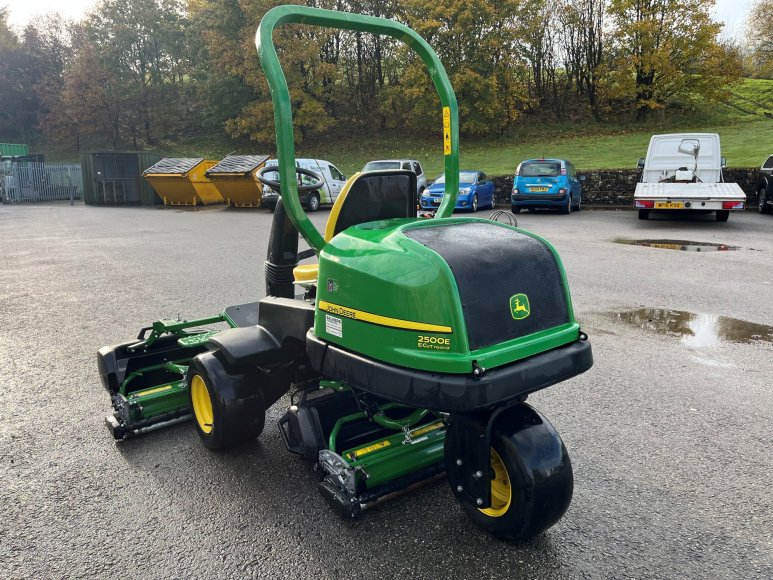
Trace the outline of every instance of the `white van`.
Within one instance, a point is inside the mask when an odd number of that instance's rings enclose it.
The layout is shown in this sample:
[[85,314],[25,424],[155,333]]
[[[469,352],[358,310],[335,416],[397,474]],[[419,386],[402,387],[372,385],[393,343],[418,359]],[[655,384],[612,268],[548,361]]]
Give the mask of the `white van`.
[[[346,177],[331,163],[325,160],[300,158],[296,160],[296,166],[301,168],[308,169],[320,175],[323,181],[323,186],[318,190],[299,194],[302,207],[310,212],[317,211],[322,204],[332,205],[346,182]],[[264,184],[261,205],[273,211],[279,198],[279,193]],[[299,184],[306,185],[313,182],[312,178],[304,175],[299,175]],[[268,180],[279,181],[278,172],[269,172],[264,175]],[[266,162],[266,166],[278,165],[278,160],[271,159]]]
[[720,139],[718,134],[692,133],[675,134],[652,135],[646,157],[640,159],[638,165],[642,172],[641,182],[636,185],[633,205],[639,210],[639,219],[648,219],[651,211],[680,211],[715,212],[716,221],[727,221],[730,211],[744,210],[746,197],[737,183],[725,183],[722,171],[726,164],[720,152]]

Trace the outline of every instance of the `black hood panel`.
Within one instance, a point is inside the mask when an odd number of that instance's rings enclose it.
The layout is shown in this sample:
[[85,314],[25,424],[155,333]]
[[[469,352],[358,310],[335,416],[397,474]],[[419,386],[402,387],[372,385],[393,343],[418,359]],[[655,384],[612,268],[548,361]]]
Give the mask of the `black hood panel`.
[[[405,235],[437,253],[446,261],[453,273],[460,295],[471,351],[528,335],[570,322],[562,274],[553,254],[545,244],[534,238],[494,223],[470,221],[429,227],[411,228],[405,231]],[[520,310],[514,314],[510,299],[520,294],[525,295],[528,301],[528,315],[522,318],[527,301],[519,299]]]

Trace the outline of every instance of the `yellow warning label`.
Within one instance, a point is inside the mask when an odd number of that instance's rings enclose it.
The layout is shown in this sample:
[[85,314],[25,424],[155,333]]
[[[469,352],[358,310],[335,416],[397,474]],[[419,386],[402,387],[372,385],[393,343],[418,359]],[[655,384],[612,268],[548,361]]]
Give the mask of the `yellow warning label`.
[[443,121],[444,155],[451,155],[451,115],[449,107],[443,107]]
[[417,437],[438,429],[444,426],[441,421],[425,426],[410,432],[411,437]]
[[350,453],[351,459],[357,459],[365,455],[383,448],[390,446],[391,442],[388,440],[383,440],[363,448],[357,450]]

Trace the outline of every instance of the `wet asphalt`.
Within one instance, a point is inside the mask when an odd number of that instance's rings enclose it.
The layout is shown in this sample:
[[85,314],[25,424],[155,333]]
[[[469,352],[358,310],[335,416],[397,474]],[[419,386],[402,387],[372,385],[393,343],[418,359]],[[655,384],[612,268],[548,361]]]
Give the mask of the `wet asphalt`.
[[[596,364],[588,373],[529,397],[531,402],[554,423],[569,450],[576,476],[573,502],[561,522],[529,543],[512,544],[490,538],[470,523],[444,481],[369,511],[356,521],[340,521],[318,494],[311,467],[285,452],[276,424],[287,400],[270,409],[266,430],[254,444],[228,453],[207,452],[188,423],[115,445],[102,421],[111,408],[98,376],[94,353],[101,346],[133,338],[141,327],[162,316],[204,316],[263,296],[262,266],[272,214],[263,211],[108,208],[48,204],[0,208],[0,576],[13,578],[118,577],[141,578],[773,578],[773,346],[770,342],[719,340],[697,343],[616,314],[640,309],[675,310],[716,319],[716,315],[773,326],[773,217],[747,212],[719,225],[709,218],[638,220],[632,211],[585,211],[570,215],[522,214],[520,225],[551,240],[564,258],[577,317],[592,340]],[[699,253],[613,243],[620,237],[698,241],[740,246],[741,250]],[[321,227],[328,212],[312,216]]]

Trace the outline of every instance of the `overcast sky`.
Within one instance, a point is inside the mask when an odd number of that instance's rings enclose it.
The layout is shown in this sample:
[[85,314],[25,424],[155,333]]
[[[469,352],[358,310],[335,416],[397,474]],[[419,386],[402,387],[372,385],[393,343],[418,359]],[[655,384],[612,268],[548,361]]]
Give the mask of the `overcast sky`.
[[[69,0],[63,1],[39,0],[0,0],[0,6],[7,5],[10,9],[10,23],[18,27],[22,27],[35,15],[53,11],[58,11],[67,18],[78,19],[95,4],[97,0]],[[717,0],[714,12],[716,20],[726,22],[725,33],[740,40],[743,38],[743,21],[748,12],[753,0]]]

